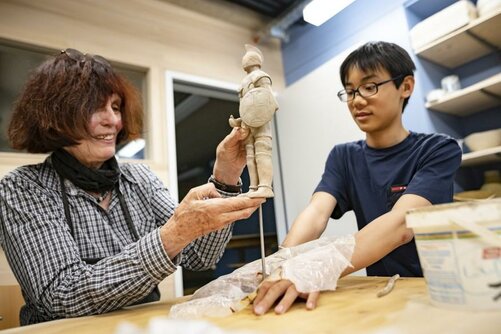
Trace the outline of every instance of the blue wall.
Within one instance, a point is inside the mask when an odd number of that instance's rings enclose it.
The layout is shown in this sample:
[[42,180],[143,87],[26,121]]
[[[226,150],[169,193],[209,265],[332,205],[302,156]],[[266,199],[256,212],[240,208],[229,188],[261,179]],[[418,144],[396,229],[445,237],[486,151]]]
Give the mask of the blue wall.
[[[447,115],[431,113],[424,108],[424,99],[427,94],[423,92],[423,87],[431,86],[433,80],[439,82],[439,78],[443,77],[442,73],[437,74],[434,78],[425,77],[421,78],[420,73],[425,73],[420,63],[414,54],[410,45],[407,12],[404,0],[375,1],[371,0],[357,0],[340,13],[320,27],[315,27],[311,25],[299,26],[294,26],[290,33],[291,39],[289,43],[282,46],[284,69],[287,84],[291,84],[335,56],[356,43],[378,40],[383,40],[396,43],[408,51],[415,62],[417,67],[416,77],[417,81],[415,90],[404,113],[404,124],[408,129],[418,132],[440,132],[449,134],[455,137],[461,137],[461,128],[457,118]],[[338,72],[331,75],[339,76]]]
[[398,31],[394,22],[386,25],[382,31],[373,30],[372,26],[382,18],[391,17],[395,9],[402,8],[403,0],[388,0],[384,1],[364,0],[357,0],[333,18],[319,27],[308,24],[304,25],[295,25],[289,30],[290,42],[282,44],[283,61],[287,85],[291,84],[346,49],[353,44],[363,39],[368,40],[382,39],[387,36],[390,29],[396,33],[387,37],[399,39],[400,35],[406,36],[407,32],[402,30]]
[[[416,87],[403,116],[404,126],[412,131],[429,133],[438,132],[447,134],[457,138],[462,138],[473,132],[501,127],[500,107],[465,117],[459,117],[427,110],[424,106],[426,93],[435,88],[439,88],[441,78],[452,73],[459,75],[463,88],[495,74],[501,72],[501,62],[499,54],[492,54],[476,60],[452,70],[444,68],[417,57],[411,48],[408,30],[420,21],[455,2],[455,0],[377,0],[357,0],[336,16],[319,27],[307,24],[293,26],[290,30],[290,41],[282,45],[283,60],[286,84],[290,85],[356,43],[378,40],[382,40],[396,43],[408,51],[416,64]],[[339,73],[332,73],[334,77]]]

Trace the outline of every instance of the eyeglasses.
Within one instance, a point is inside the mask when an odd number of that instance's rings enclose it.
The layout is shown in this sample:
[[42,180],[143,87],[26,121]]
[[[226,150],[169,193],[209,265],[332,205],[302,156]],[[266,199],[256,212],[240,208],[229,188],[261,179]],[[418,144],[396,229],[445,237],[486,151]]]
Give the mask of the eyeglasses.
[[85,63],[85,61],[89,59],[97,63],[105,68],[105,70],[111,69],[111,66],[109,62],[103,57],[98,55],[84,54],[81,52],[75,49],[67,48],[69,49],[61,50],[61,54],[66,54],[70,59],[74,60],[77,64],[81,63]]
[[357,93],[364,98],[372,96],[378,93],[378,87],[384,84],[401,78],[404,75],[399,75],[393,78],[377,83],[372,82],[360,85],[357,89],[348,89],[342,90],[337,93],[338,98],[343,102],[347,102],[351,101],[355,98],[355,94]]

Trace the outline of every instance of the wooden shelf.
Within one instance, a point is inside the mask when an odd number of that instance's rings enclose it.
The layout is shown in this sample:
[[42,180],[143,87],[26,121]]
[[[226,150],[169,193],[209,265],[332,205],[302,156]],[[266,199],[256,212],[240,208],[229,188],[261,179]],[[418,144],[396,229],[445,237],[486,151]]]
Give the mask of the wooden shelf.
[[469,153],[463,154],[461,166],[472,166],[485,164],[497,162],[501,162],[501,146],[497,146],[499,147],[495,147],[487,149]]
[[479,58],[492,52],[493,50],[473,36],[477,36],[497,48],[501,50],[501,8],[492,13],[478,18],[472,21],[467,25],[420,48],[415,50],[417,55],[432,62],[448,68],[455,68],[472,60]]
[[501,104],[501,73],[498,74],[460,90],[448,94],[439,100],[430,103],[426,103],[426,108],[432,110],[460,116],[464,116],[472,114],[491,108],[495,107]]

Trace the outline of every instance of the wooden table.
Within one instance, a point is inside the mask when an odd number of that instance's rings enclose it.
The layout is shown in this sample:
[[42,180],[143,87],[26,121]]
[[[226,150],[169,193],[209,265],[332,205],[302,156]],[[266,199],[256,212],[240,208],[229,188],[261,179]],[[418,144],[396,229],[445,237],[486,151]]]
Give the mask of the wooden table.
[[[420,278],[404,278],[397,281],[394,290],[384,297],[377,298],[375,293],[385,286],[388,278],[368,277],[346,277],[340,280],[337,291],[322,293],[317,310],[305,311],[303,302],[295,304],[289,312],[280,316],[270,313],[260,317],[255,316],[249,307],[229,317],[208,319],[213,323],[227,330],[253,330],[260,333],[371,333],[375,334],[418,333],[501,333],[501,311],[488,312],[454,311],[435,307],[430,304],[424,280]],[[160,302],[137,306],[101,315],[61,320],[8,330],[1,333],[35,333],[39,334],[50,333],[114,333],[118,323],[127,321],[142,327],[146,326],[150,318],[157,316],[166,316],[173,303],[188,299],[184,297],[173,302]]]

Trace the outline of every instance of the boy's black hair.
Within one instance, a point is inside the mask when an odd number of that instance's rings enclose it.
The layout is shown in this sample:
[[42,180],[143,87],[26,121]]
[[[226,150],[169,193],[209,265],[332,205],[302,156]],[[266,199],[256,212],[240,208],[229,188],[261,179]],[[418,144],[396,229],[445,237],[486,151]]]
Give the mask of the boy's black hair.
[[[398,90],[405,77],[409,75],[413,76],[413,73],[416,68],[414,63],[407,52],[401,47],[393,43],[381,41],[377,42],[369,42],[361,46],[349,54],[340,67],[340,78],[344,87],[347,79],[348,72],[351,68],[356,67],[365,72],[372,72],[383,69],[388,71],[392,78],[401,75],[401,77],[393,81]],[[409,97],[404,100],[402,113],[408,103]]]

